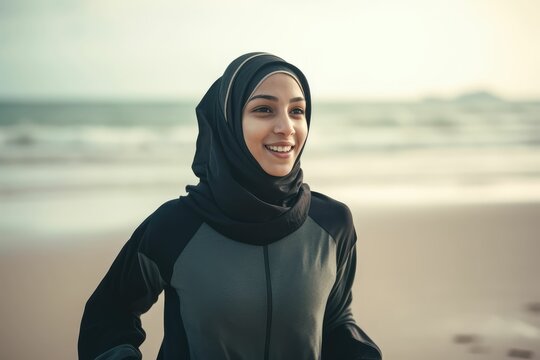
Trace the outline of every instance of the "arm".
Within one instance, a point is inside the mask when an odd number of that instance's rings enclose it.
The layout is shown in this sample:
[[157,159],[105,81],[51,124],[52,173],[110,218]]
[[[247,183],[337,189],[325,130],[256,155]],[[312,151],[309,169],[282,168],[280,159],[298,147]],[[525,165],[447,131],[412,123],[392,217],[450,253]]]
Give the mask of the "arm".
[[88,359],[110,360],[117,359],[141,359],[142,356],[138,348],[144,340],[146,335],[141,325],[140,315],[148,310],[156,301],[164,285],[156,264],[140,250],[151,218],[148,218],[139,226],[125,245],[113,263],[110,269],[86,304],[81,324],[78,345],[79,359],[83,360]]
[[322,360],[378,360],[382,358],[380,350],[377,346],[355,322],[351,311],[352,293],[352,286],[354,281],[356,266],[356,248],[354,242],[352,247],[346,251],[343,257],[342,265],[338,267],[336,278],[336,282],[330,294],[326,309],[323,330]]

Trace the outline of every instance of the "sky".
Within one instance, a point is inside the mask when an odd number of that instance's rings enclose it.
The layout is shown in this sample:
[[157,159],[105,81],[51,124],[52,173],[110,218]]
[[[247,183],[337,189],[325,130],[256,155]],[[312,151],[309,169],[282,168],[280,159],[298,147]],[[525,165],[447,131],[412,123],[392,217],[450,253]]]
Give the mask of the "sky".
[[377,99],[413,99],[428,96],[455,96],[463,92],[485,89],[510,99],[540,99],[540,1],[536,0],[298,0],[294,1],[226,0],[0,0],[0,98],[45,99],[199,99],[235,57],[250,51],[269,51],[302,68],[310,82],[314,97],[337,99],[346,98]]

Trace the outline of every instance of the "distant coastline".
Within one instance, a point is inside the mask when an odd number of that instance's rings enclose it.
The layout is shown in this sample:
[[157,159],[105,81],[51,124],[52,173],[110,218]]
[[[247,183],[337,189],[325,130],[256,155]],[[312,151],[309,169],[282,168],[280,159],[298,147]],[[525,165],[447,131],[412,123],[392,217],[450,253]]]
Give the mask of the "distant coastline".
[[509,101],[494,93],[486,90],[476,90],[478,91],[465,92],[457,96],[453,97],[449,97],[427,96],[422,99],[423,102],[432,103],[448,102],[461,103],[492,103],[509,102]]

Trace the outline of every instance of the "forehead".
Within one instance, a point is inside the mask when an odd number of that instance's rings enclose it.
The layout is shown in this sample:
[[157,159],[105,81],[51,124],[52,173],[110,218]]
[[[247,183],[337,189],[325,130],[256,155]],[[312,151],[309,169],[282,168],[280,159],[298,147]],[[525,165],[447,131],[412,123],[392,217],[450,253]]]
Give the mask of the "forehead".
[[270,74],[261,80],[261,81],[255,88],[252,93],[252,95],[260,94],[265,93],[267,94],[278,95],[283,92],[297,96],[302,96],[303,92],[298,82],[295,77],[290,74],[282,72],[279,72]]

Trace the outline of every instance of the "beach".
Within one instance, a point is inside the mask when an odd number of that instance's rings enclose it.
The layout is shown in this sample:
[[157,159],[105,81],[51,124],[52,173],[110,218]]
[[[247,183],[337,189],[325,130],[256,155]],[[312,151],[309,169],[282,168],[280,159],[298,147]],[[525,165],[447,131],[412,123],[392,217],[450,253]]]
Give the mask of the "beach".
[[[358,263],[353,306],[357,321],[382,348],[385,359],[415,360],[420,359],[508,359],[508,351],[513,348],[533,351],[536,359],[540,353],[540,314],[527,310],[527,304],[540,302],[540,289],[538,285],[540,242],[540,203],[502,203],[502,204],[360,206],[352,207],[358,234]],[[0,255],[1,316],[3,323],[1,333],[0,359],[75,359],[78,328],[85,303],[133,229],[116,232],[86,235],[86,239],[63,241],[56,246],[49,243],[4,250]],[[146,359],[155,359],[162,336],[162,298],[142,319],[148,336],[141,349]],[[457,344],[455,335],[473,335],[469,341]]]
[[[420,360],[540,358],[540,240],[540,102],[492,101],[340,102],[317,103],[302,161],[305,182],[315,190],[348,204],[353,214],[358,235],[358,265],[353,304],[357,321],[380,346],[386,360]],[[185,193],[185,185],[198,183],[191,170],[197,132],[193,102],[0,102],[0,317],[3,321],[0,336],[0,359],[75,359],[79,326],[85,303],[134,229],[162,203]],[[142,318],[148,337],[141,349],[146,359],[155,358],[162,338],[162,299]]]

